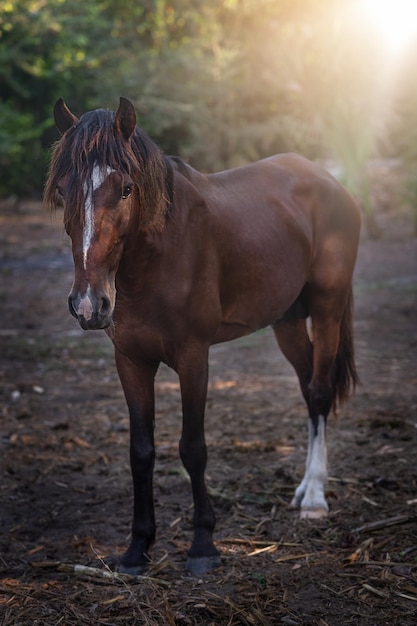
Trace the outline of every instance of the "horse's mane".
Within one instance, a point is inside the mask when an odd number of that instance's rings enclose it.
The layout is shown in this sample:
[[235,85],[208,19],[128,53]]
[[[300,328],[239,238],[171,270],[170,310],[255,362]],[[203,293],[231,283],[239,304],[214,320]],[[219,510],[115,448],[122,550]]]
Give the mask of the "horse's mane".
[[167,161],[160,149],[141,129],[137,128],[128,142],[118,133],[114,125],[115,113],[109,110],[97,109],[83,115],[75,126],[66,131],[60,140],[54,145],[44,197],[48,206],[55,207],[57,203],[56,187],[64,177],[69,177],[66,192],[66,206],[71,208],[72,215],[67,216],[67,220],[80,212],[85,200],[84,189],[89,183],[94,166],[109,167],[115,170],[128,174],[135,184],[135,191],[138,202],[140,228],[144,230],[158,230],[162,228],[171,190],[167,189],[168,181]]

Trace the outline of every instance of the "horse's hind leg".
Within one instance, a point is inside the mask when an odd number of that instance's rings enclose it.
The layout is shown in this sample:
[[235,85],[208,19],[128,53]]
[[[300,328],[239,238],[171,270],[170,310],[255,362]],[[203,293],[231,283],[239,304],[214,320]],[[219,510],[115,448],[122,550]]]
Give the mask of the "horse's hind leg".
[[305,473],[302,481],[296,490],[292,505],[301,505],[301,517],[321,517],[327,514],[328,506],[325,497],[325,489],[327,481],[327,455],[325,433],[327,416],[334,405],[348,393],[350,386],[356,383],[356,375],[353,359],[353,350],[351,330],[351,287],[346,284],[335,289],[323,290],[311,284],[309,294],[309,306],[313,327],[313,343],[309,341],[304,321],[297,319],[279,322],[274,329],[280,346],[284,354],[293,365],[299,377],[301,388],[309,410],[309,431],[308,450]]
[[308,333],[306,320],[298,318],[288,318],[280,321],[273,325],[273,329],[280,347],[284,355],[293,366],[298,376],[302,393],[307,404],[309,401],[309,384],[311,380],[313,372],[313,347]]
[[313,346],[308,333],[305,319],[294,318],[280,321],[273,327],[279,345],[283,353],[293,366],[298,376],[301,389],[309,411],[309,427],[308,448],[304,478],[297,488],[291,504],[294,507],[301,506],[301,517],[321,517],[327,514],[328,508],[324,493],[327,482],[327,454],[325,436],[325,423],[328,411],[325,416],[317,416],[311,397],[311,384],[313,377]]

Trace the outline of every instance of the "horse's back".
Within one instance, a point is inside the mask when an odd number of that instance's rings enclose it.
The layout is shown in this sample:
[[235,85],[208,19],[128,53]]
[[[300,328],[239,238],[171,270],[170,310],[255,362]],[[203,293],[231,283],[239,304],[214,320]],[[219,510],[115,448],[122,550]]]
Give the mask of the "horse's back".
[[235,232],[235,245],[241,245],[240,237],[244,236],[244,243],[256,254],[263,254],[264,246],[269,242],[280,251],[280,256],[290,259],[293,251],[300,247],[311,262],[317,250],[329,240],[337,241],[340,250],[356,250],[360,227],[360,213],[357,203],[341,184],[323,167],[297,154],[289,153],[276,155],[243,167],[218,173],[208,177],[210,184],[208,198],[209,207],[215,217],[226,230],[239,224]]
[[352,273],[356,253],[358,225],[358,211],[355,202],[339,183],[325,170],[318,165],[298,155],[287,154],[273,156],[253,164],[209,176],[205,195],[211,231],[221,262],[220,291],[224,321],[244,325],[251,329],[273,323],[294,303],[304,287],[316,273],[322,275],[321,249],[337,247],[336,255],[341,264],[347,266],[347,275]]
[[[256,162],[233,169],[227,170],[208,176],[211,193],[217,198],[222,197],[225,204],[228,200],[228,196],[253,203],[258,211],[266,200],[274,205],[281,216],[283,213],[299,215],[300,211],[315,219],[329,219],[331,215],[350,214],[353,221],[357,220],[358,209],[356,203],[345,189],[328,171],[318,164],[300,155],[293,153],[285,153],[271,156]],[[313,216],[313,209],[318,213]]]
[[228,239],[228,245],[245,251],[249,255],[262,256],[272,249],[282,257],[291,259],[292,251],[303,248],[303,255],[311,259],[317,246],[321,245],[327,237],[335,235],[341,239],[340,244],[349,246],[358,236],[360,220],[357,204],[340,183],[327,171],[317,164],[299,155],[290,153],[273,156],[254,163],[208,176],[202,191],[213,226],[217,231],[217,237],[220,242],[225,235]]

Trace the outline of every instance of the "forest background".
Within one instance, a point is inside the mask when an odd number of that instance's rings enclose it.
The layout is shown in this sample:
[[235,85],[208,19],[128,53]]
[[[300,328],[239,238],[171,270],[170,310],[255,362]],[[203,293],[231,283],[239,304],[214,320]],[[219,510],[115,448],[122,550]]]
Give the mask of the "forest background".
[[339,167],[341,180],[362,199],[365,210],[371,210],[367,193],[366,166],[371,158],[401,158],[409,174],[405,191],[417,206],[417,46],[416,37],[394,54],[383,33],[364,10],[364,0],[0,0],[0,197],[41,196],[50,148],[58,136],[53,124],[52,108],[56,99],[62,96],[77,115],[94,108],[117,108],[119,95],[130,98],[136,106],[140,125],[168,154],[177,154],[194,166],[207,172],[232,167],[278,152],[293,151],[314,159],[330,159]]

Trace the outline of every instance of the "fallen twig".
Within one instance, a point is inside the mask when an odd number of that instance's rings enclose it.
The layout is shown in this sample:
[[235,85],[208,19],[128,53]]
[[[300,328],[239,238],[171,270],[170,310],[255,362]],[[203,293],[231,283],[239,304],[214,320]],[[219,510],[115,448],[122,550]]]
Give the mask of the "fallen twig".
[[284,562],[293,560],[297,560],[307,558],[313,556],[317,556],[318,554],[323,555],[323,553],[311,552],[312,553],[295,554],[283,556],[273,560],[275,561],[273,562],[281,563],[279,562]]
[[79,564],[67,564],[61,563],[58,568],[61,571],[82,575],[92,579],[97,578],[103,578],[118,581],[129,582],[140,582],[138,581],[149,582],[166,587],[170,587],[170,583],[163,579],[159,579],[143,575],[133,575],[111,571],[111,570],[96,568]]
[[389,598],[389,594],[385,591],[380,591],[382,590],[377,589],[366,583],[362,583],[362,587],[373,594],[385,599]]
[[271,544],[266,546],[258,548],[251,552],[246,555],[247,556],[254,556],[262,553],[276,551],[277,549],[277,544]]
[[116,572],[114,572],[109,569],[102,569],[89,566],[85,566],[81,564],[69,564],[58,561],[41,561],[31,563],[31,566],[35,568],[50,568],[65,572],[72,573],[90,578],[105,579],[123,582],[148,582],[162,586],[169,587],[170,583],[164,579],[156,578],[144,575],[134,575]]
[[395,595],[399,596],[399,597],[407,599],[412,601],[417,602],[417,596],[413,596],[396,591],[394,591]]
[[417,563],[405,562],[401,562],[383,561],[371,560],[361,561],[350,561],[350,565],[372,566],[377,567],[396,567],[400,566],[404,567],[417,568]]
[[276,547],[298,547],[301,545],[300,542],[281,542],[283,541],[274,542],[262,540],[257,540],[249,538],[238,538],[230,537],[228,538],[224,538],[218,541],[219,544],[225,543],[238,544],[265,547],[276,545]]
[[416,519],[417,515],[413,514],[411,515],[399,515],[392,517],[374,521],[366,523],[356,528],[351,531],[353,533],[369,532],[370,531],[377,530],[395,525],[407,523]]
[[268,626],[272,626],[270,620],[259,611],[256,607],[252,607],[250,611],[238,605],[232,600],[228,597],[223,597],[217,594],[208,591],[207,594],[215,598],[233,609],[237,615],[241,616],[243,620],[247,623],[257,625]]

